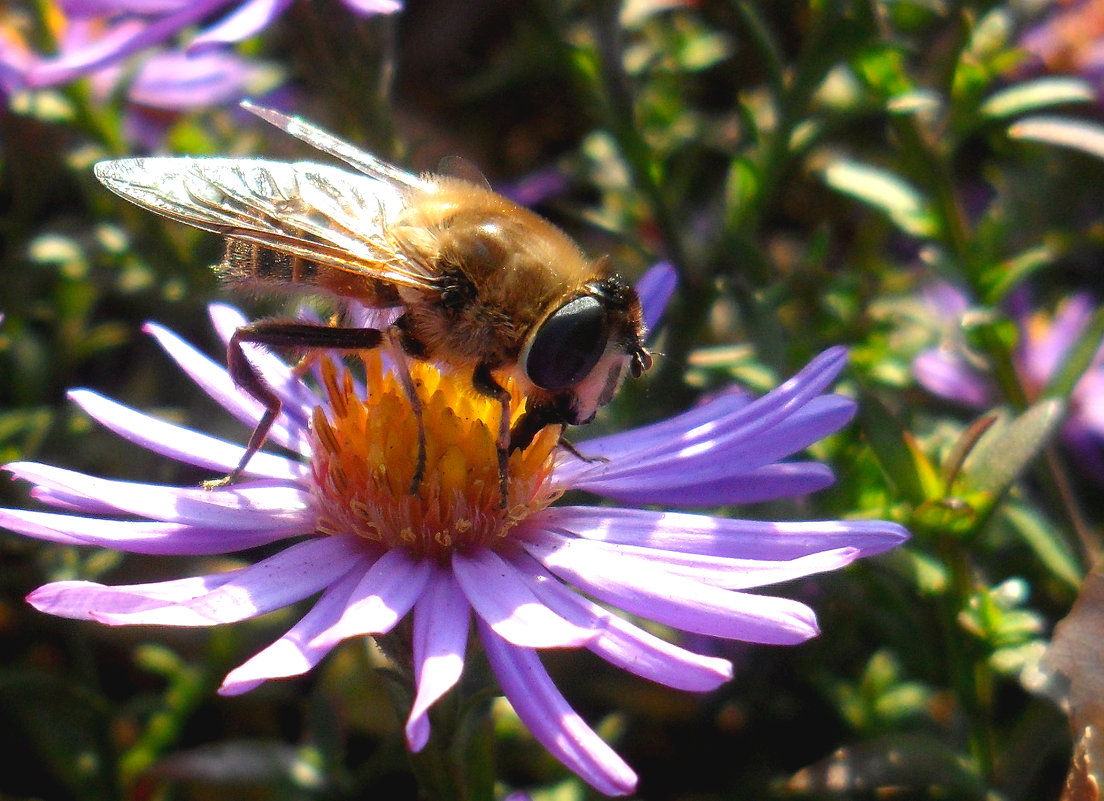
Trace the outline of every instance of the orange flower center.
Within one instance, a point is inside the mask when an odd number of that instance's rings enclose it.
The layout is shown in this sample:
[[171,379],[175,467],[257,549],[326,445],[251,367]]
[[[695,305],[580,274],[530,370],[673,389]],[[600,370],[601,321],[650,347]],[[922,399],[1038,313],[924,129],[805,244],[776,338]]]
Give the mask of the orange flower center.
[[[560,432],[557,426],[546,427],[526,449],[509,455],[506,504],[502,503],[496,442],[501,406],[476,392],[465,378],[421,362],[411,363],[411,376],[423,407],[422,418],[426,439],[425,470],[415,492],[411,492],[418,460],[418,421],[393,371],[384,368],[379,351],[363,353],[368,391],[361,398],[347,369],[323,361],[323,381],[328,404],[314,409],[311,434],[314,493],[319,503],[318,531],[327,534],[352,533],[388,547],[402,547],[422,556],[445,560],[453,548],[492,546],[524,518],[550,504],[561,494],[550,482]],[[524,410],[524,399],[511,389],[511,420]]]

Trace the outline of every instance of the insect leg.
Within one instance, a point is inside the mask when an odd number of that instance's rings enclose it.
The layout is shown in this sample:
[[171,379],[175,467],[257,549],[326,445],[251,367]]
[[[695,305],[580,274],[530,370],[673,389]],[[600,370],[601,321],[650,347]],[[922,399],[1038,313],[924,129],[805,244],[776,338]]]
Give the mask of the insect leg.
[[425,471],[427,450],[423,414],[423,406],[411,376],[407,357],[424,358],[426,354],[426,348],[406,330],[404,317],[400,317],[388,330],[388,340],[393,346],[390,351],[396,363],[396,371],[405,394],[415,416],[417,426],[418,448],[416,466],[410,489],[411,494],[417,493]]
[[608,458],[601,456],[588,456],[580,452],[575,445],[571,442],[561,433],[558,444],[562,447],[577,459],[585,463],[600,463],[609,462]]
[[239,327],[230,338],[227,354],[228,371],[234,383],[266,408],[264,413],[254,428],[244,453],[236,467],[226,477],[203,483],[209,489],[227,485],[238,479],[254,454],[260,450],[281,410],[281,401],[246,356],[242,345],[246,343],[311,350],[327,349],[351,351],[372,349],[379,346],[383,340],[383,332],[373,329],[338,327],[267,319]]
[[501,502],[503,508],[507,506],[508,490],[507,475],[509,454],[511,450],[511,429],[509,415],[509,406],[511,397],[508,391],[497,382],[491,372],[491,367],[486,363],[480,363],[475,369],[472,380],[473,387],[482,394],[499,401],[501,409],[499,432],[496,443],[499,467]]

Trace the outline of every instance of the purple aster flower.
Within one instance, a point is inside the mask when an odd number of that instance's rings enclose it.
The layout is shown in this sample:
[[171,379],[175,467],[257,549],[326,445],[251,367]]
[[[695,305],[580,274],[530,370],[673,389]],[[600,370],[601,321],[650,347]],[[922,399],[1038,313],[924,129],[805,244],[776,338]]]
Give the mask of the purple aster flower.
[[[800,602],[752,592],[759,587],[836,568],[893,547],[908,536],[898,525],[879,521],[763,522],[623,506],[554,506],[563,491],[582,488],[623,503],[670,507],[728,504],[808,492],[830,483],[832,474],[820,463],[783,460],[840,427],[854,414],[853,400],[824,393],[847,359],[843,348],[824,352],[793,378],[761,399],[724,393],[673,419],[578,444],[579,451],[602,460],[583,461],[561,450],[557,426],[544,429],[527,449],[510,454],[507,503],[501,503],[496,443],[499,405],[470,391],[470,380],[419,362],[410,367],[424,407],[427,465],[417,493],[410,491],[416,463],[416,424],[400,384],[379,352],[364,353],[365,384],[334,359],[319,359],[320,390],[314,390],[273,354],[251,349],[250,358],[283,400],[283,411],[268,440],[294,455],[261,452],[247,466],[247,481],[216,490],[110,480],[24,461],[6,466],[13,475],[34,483],[33,496],[63,512],[0,509],[0,524],[25,535],[68,545],[92,545],[139,553],[188,556],[225,553],[286,541],[286,547],[256,564],[228,572],[122,587],[75,580],[50,583],[30,593],[29,602],[46,613],[114,625],[212,626],[249,619],[320,593],[313,606],[283,636],[225,676],[220,692],[238,695],[272,679],[307,673],[340,641],[364,635],[384,636],[409,616],[416,692],[404,732],[410,749],[422,749],[430,733],[428,711],[460,678],[472,620],[503,692],[538,741],[593,787],[609,796],[631,793],[637,776],[567,703],[541,664],[540,648],[583,648],[638,676],[681,690],[710,691],[731,677],[730,662],[683,648],[642,629],[612,608],[687,632],[756,643],[797,644],[817,634],[815,614]],[[70,395],[87,414],[130,441],[170,458],[223,475],[237,464],[241,447],[137,412],[86,389]],[[225,369],[158,325],[146,329],[203,390],[249,427],[258,420],[262,409],[234,386]],[[650,275],[641,291],[653,313],[669,287],[669,268]],[[245,320],[230,307],[213,306],[212,319],[224,342]],[[523,400],[515,394],[512,415],[521,412]]]
[[[175,122],[178,114],[193,109],[228,103],[247,95],[257,97],[270,93],[282,77],[279,70],[271,65],[246,59],[225,49],[207,49],[195,54],[153,47],[132,65],[111,62],[87,72],[93,96],[102,101],[122,93],[128,101],[123,125],[129,140],[139,142],[152,151],[159,146],[167,129]],[[15,34],[0,27],[0,89],[9,92],[41,85],[43,60],[27,48]],[[55,32],[63,61],[71,54],[98,47],[114,35],[114,29],[102,18],[81,15],[65,18],[57,14]],[[117,27],[136,30],[140,23],[128,19]]]
[[29,21],[22,16],[6,11],[0,11],[0,96],[12,93],[24,87],[26,73],[34,60],[34,55],[26,41],[27,30],[30,26]]
[[[973,408],[986,408],[1001,402],[999,389],[980,358],[972,354],[961,339],[953,334],[969,304],[966,294],[944,283],[927,291],[929,304],[950,331],[947,340],[941,347],[921,352],[913,362],[913,371],[919,383],[934,394]],[[1020,331],[1019,343],[1013,354],[1013,362],[1025,396],[1030,401],[1037,400],[1063,363],[1066,355],[1088,327],[1095,305],[1087,295],[1077,294],[1065,300],[1051,317],[1043,312],[1029,310],[1023,297],[1014,298],[1014,315]],[[1072,391],[1069,411],[1062,427],[1062,438],[1089,474],[1104,481],[1104,352],[1103,348]]]
[[1074,73],[1099,82],[1104,76],[1104,6],[1097,0],[1076,0],[1055,5],[1053,12],[1041,23],[1027,30],[1020,39],[1020,47],[1031,56],[1034,62],[1030,67],[1042,68],[1055,73]]
[[[95,21],[101,34],[77,46],[63,49],[59,56],[40,60],[26,72],[26,82],[33,88],[65,83],[116,63],[140,51],[165,44],[186,29],[221,14],[216,21],[191,39],[187,50],[192,54],[238,42],[260,32],[286,10],[292,0],[137,0],[64,0],[62,10],[72,20]],[[402,7],[398,0],[342,0],[348,9],[361,16],[395,12]]]

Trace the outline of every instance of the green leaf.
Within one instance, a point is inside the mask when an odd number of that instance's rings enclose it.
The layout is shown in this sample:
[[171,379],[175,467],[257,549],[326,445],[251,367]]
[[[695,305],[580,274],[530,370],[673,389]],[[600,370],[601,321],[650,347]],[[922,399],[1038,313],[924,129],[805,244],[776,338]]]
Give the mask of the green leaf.
[[1020,283],[1056,261],[1057,256],[1051,246],[1044,244],[1030,248],[1017,254],[1011,258],[987,268],[981,277],[980,282],[985,287],[983,298],[984,304],[992,306],[999,305],[1006,295]]
[[1065,411],[1065,405],[1061,400],[1050,399],[1038,402],[1009,423],[1003,414],[997,420],[981,438],[965,462],[963,472],[967,484],[972,490],[1000,495],[1030,463],[1053,435]]
[[1072,76],[1048,76],[1018,84],[996,92],[983,102],[979,110],[980,116],[991,119],[998,119],[1010,117],[1044,108],[1071,103],[1090,102],[1095,100],[1096,94],[1093,88],[1087,81]]
[[822,172],[823,180],[830,186],[886,214],[895,225],[907,234],[921,238],[936,238],[939,233],[939,224],[926,198],[915,188],[898,175],[870,165],[844,159],[840,159],[828,165]]
[[1010,503],[1003,509],[1002,517],[1036,555],[1040,562],[1053,576],[1061,581],[1071,590],[1075,591],[1080,588],[1083,571],[1074,554],[1066,544],[1057,528],[1038,510],[1026,505]]
[[[874,396],[866,395],[860,405],[859,421],[864,435],[880,465],[896,489],[897,494],[914,505],[922,504],[930,495],[929,490],[935,490],[934,471],[909,438],[907,433],[886,406]],[[927,489],[921,473],[922,468],[926,468],[923,472],[929,476],[929,485]]]
[[1059,117],[1040,116],[1023,119],[1009,127],[1008,131],[1010,138],[1049,144],[1074,149],[1104,159],[1104,126],[1093,122]]

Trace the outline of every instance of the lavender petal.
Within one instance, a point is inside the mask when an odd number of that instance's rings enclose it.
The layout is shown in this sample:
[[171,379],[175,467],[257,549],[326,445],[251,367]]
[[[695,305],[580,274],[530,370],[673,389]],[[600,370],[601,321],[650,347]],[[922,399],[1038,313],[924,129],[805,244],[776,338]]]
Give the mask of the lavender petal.
[[149,57],[141,66],[127,90],[127,96],[133,102],[148,108],[172,111],[182,111],[234,102],[247,93],[247,85],[261,75],[263,68],[232,53],[215,51],[190,56],[180,51],[164,51]]
[[236,10],[192,40],[188,50],[192,54],[208,48],[219,47],[236,43],[255,35],[265,28],[284,12],[292,0],[248,0],[240,5]]
[[240,621],[261,615],[303,599],[323,589],[358,564],[364,553],[363,539],[350,535],[325,537],[304,541],[250,566],[234,572],[232,579],[210,592],[190,600],[135,610],[94,609],[90,612],[94,619],[109,625],[134,625],[145,624],[187,626],[209,626]]
[[30,86],[43,87],[65,83],[121,60],[138,51],[161,43],[183,29],[201,20],[229,2],[229,0],[196,0],[185,5],[175,12],[148,23],[128,19],[118,24],[105,35],[83,46],[64,53],[56,58],[44,60],[30,70],[27,77]]
[[[660,422],[612,435],[585,441],[579,444],[580,451],[590,456],[605,457],[612,464],[652,455],[655,448],[660,447],[669,452],[707,442],[719,432],[730,432],[739,427],[743,437],[752,437],[777,425],[822,393],[846,364],[847,352],[845,348],[829,348],[815,358],[798,373],[771,392],[749,403],[738,395],[725,393],[689,411]],[[596,463],[590,469],[600,472],[604,464]]]
[[540,562],[551,569],[556,565],[568,565],[591,561],[617,561],[623,570],[631,572],[638,568],[643,572],[657,570],[705,585],[731,590],[740,590],[760,587],[814,574],[838,569],[851,563],[859,554],[858,549],[846,547],[823,551],[789,560],[746,559],[665,551],[641,546],[607,543],[567,536],[544,530],[539,535],[531,534],[524,540],[530,553],[540,553]]
[[466,645],[470,623],[470,606],[454,577],[445,570],[435,568],[427,588],[415,605],[413,625],[413,654],[417,692],[405,727],[406,741],[411,752],[419,752],[425,745],[430,735],[429,708],[456,684],[463,671]]
[[983,408],[995,401],[995,392],[990,380],[971,366],[960,356],[950,351],[942,350],[928,350],[918,355],[913,362],[913,373],[920,384],[933,394],[976,408]]
[[191,0],[61,0],[58,4],[65,15],[71,19],[129,14],[145,16],[159,16],[175,12],[186,7]]
[[519,526],[518,536],[531,528],[556,530],[603,542],[643,546],[669,551],[755,559],[778,560],[793,559],[821,551],[844,547],[857,548],[864,557],[892,549],[908,538],[908,532],[899,525],[883,521],[857,521],[771,522],[722,518],[705,515],[637,509],[615,509],[586,506],[549,507]]
[[646,330],[651,331],[657,326],[670,297],[677,285],[678,276],[672,265],[667,262],[659,262],[647,271],[636,284],[635,288],[641,302]]
[[162,608],[167,604],[186,602],[211,592],[228,583],[235,577],[234,571],[229,573],[195,577],[149,584],[122,586],[107,586],[87,581],[61,581],[43,585],[29,594],[26,599],[33,607],[45,613],[73,619],[98,620],[98,614],[105,611],[130,613]]
[[266,681],[305,674],[319,663],[333,646],[319,647],[311,644],[315,637],[333,624],[347,606],[349,598],[371,563],[370,559],[364,558],[344,575],[330,585],[309,612],[276,641],[230,672],[225,678],[218,691],[220,695],[233,696],[250,691]]
[[1026,336],[1021,337],[1019,348],[1020,363],[1032,382],[1043,386],[1062,362],[1066,354],[1089,323],[1093,312],[1093,303],[1090,297],[1084,294],[1076,294],[1066,299],[1056,312],[1048,328],[1026,326]]
[[496,634],[514,645],[540,648],[579,647],[598,635],[597,631],[576,626],[548,609],[523,582],[515,569],[491,550],[485,548],[466,555],[456,550],[452,555],[453,573],[477,616],[486,621]]
[[605,487],[598,493],[619,503],[657,505],[686,508],[755,503],[786,497],[792,497],[814,492],[829,486],[834,482],[834,473],[823,464],[802,462],[768,465],[753,472],[734,477],[726,477],[703,483],[657,489],[647,489],[641,486],[632,487],[628,481],[619,485]]
[[362,16],[367,16],[381,14],[391,14],[403,9],[403,3],[399,0],[342,0],[343,5],[355,13]]
[[311,533],[301,526],[273,522],[255,529],[229,529],[219,526],[201,527],[171,523],[115,520],[0,508],[0,526],[34,538],[70,545],[84,545],[110,548],[126,552],[159,555],[207,555],[228,553],[271,543],[279,540]]
[[757,430],[750,432],[739,426],[718,433],[711,438],[690,442],[642,438],[633,459],[596,464],[576,479],[576,486],[598,493],[624,486],[645,486],[657,490],[691,486],[728,479],[753,471],[804,448],[846,424],[854,414],[855,404],[849,399],[836,396],[824,396],[815,399],[768,430],[755,423],[749,426]]
[[210,490],[108,480],[50,466],[27,462],[16,462],[3,468],[19,477],[45,488],[67,493],[73,498],[88,498],[92,507],[101,508],[105,505],[117,512],[121,511],[155,520],[231,529],[255,529],[275,522],[312,531],[315,518],[312,496],[305,490],[282,486],[256,486],[240,485],[226,489]]
[[[207,435],[148,416],[89,390],[71,390],[68,397],[80,406],[85,413],[118,435],[152,452],[224,475],[230,472],[240,461],[244,448]],[[283,480],[300,481],[309,475],[309,467],[299,462],[272,454],[259,452],[253,456],[244,472],[246,476]]]
[[511,557],[511,562],[518,568],[538,597],[554,611],[578,625],[601,629],[601,635],[584,646],[615,666],[641,677],[677,689],[702,692],[714,689],[732,677],[732,663],[720,658],[700,655],[671,644],[639,628],[571,590],[550,574],[526,553]]
[[431,575],[431,563],[427,560],[413,557],[404,549],[392,549],[385,552],[368,570],[350,596],[347,606],[328,628],[318,634],[309,644],[316,648],[332,647],[347,638],[369,634],[382,634],[391,630],[413,606],[423,591]]
[[562,554],[530,535],[520,544],[553,574],[573,584],[594,597],[625,611],[686,631],[731,639],[768,644],[793,644],[807,640],[818,633],[814,612],[805,605],[788,599],[763,596],[718,588],[675,575],[654,566],[626,560],[613,555],[603,555],[584,562],[572,557],[576,554]]
[[503,691],[521,720],[544,747],[571,770],[600,792],[612,796],[626,795],[634,791],[637,784],[636,774],[582,719],[569,705],[557,689],[533,650],[514,646],[497,636],[487,623],[479,619],[477,625],[489,661]]

